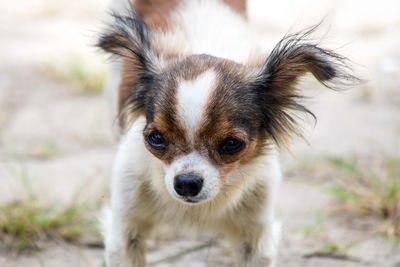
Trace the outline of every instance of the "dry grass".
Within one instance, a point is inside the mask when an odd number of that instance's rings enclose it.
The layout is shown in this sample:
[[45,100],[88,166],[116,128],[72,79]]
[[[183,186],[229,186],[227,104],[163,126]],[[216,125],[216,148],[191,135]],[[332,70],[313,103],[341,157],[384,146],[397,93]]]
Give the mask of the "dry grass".
[[388,235],[400,238],[400,158],[388,157],[377,159],[370,159],[362,162],[355,157],[349,159],[339,158],[330,158],[330,162],[334,169],[335,182],[339,185],[329,188],[330,193],[340,200],[340,208],[358,216],[375,216],[383,219],[382,228],[378,230]]
[[[301,231],[305,234],[305,238],[309,239],[312,247],[314,247],[314,251],[311,253],[304,256],[309,257],[310,255],[319,254],[324,254],[325,256],[332,255],[330,256],[337,255],[345,256],[348,250],[356,244],[358,240],[353,241],[344,243],[340,241],[340,243],[329,235],[326,222],[327,220],[326,215],[320,211],[317,211],[314,215],[314,221],[313,223],[302,228]],[[317,239],[318,242],[314,244]]]
[[76,201],[68,204],[56,203],[45,203],[41,202],[37,194],[31,188],[28,177],[23,172],[20,177],[24,187],[25,193],[22,199],[9,203],[4,204],[0,206],[0,243],[7,248],[20,250],[25,250],[40,249],[40,241],[59,240],[79,243],[80,239],[88,236],[99,236],[97,229],[97,224],[95,212],[99,205],[85,205]]
[[61,148],[59,144],[51,140],[42,140],[44,141],[33,142],[29,150],[28,148],[25,153],[28,157],[29,156],[40,159],[45,159],[61,155],[63,154],[63,150]]
[[7,248],[15,248],[19,250],[39,248],[38,242],[45,240],[57,240],[76,241],[84,235],[95,231],[95,222],[86,218],[90,208],[73,204],[69,205],[56,205],[46,206],[39,204],[35,198],[29,201],[27,200],[9,203],[0,207],[0,236]]
[[71,88],[73,92],[80,93],[90,93],[88,94],[98,93],[102,92],[106,76],[106,70],[104,65],[98,62],[95,62],[87,58],[80,56],[72,56],[67,62],[63,63],[49,63],[44,65],[44,71],[46,75],[56,79],[67,84]]

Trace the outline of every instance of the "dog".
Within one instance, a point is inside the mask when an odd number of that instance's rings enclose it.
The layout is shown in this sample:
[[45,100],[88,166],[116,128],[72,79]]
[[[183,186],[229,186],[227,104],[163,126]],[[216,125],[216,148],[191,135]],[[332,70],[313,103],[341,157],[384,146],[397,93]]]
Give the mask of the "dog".
[[146,240],[157,226],[168,224],[183,232],[198,233],[209,231],[221,233],[231,245],[236,266],[256,267],[275,266],[281,227],[274,213],[281,181],[281,171],[278,158],[280,148],[287,145],[292,136],[301,134],[297,121],[298,113],[312,114],[301,102],[302,95],[297,86],[299,79],[309,72],[327,88],[356,79],[349,72],[345,58],[310,41],[308,37],[316,27],[298,33],[286,35],[270,52],[256,47],[252,40],[246,18],[246,0],[137,0],[128,8],[117,7],[112,14],[113,20],[99,38],[98,47],[115,57],[112,69],[112,84],[109,89],[117,94],[118,123],[122,132],[113,170],[110,203],[105,209],[103,231],[108,267],[146,266]]

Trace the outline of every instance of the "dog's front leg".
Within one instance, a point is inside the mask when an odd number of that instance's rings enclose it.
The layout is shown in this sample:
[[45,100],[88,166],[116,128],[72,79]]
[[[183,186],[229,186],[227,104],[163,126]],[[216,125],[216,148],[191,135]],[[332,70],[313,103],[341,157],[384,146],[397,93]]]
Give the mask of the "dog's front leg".
[[281,224],[276,220],[275,209],[280,182],[280,173],[278,168],[275,168],[275,175],[268,178],[269,183],[268,186],[258,185],[244,198],[245,204],[233,214],[229,218],[225,223],[224,229],[226,236],[232,243],[237,267],[274,267],[276,263],[276,259],[280,238]]
[[149,187],[146,177],[150,174],[147,171],[150,163],[149,156],[143,142],[142,131],[145,124],[145,119],[141,116],[132,126],[129,130],[122,138],[115,159],[112,176],[110,205],[105,208],[103,218],[102,226],[108,267],[142,267],[146,266],[146,240],[151,232],[153,223],[151,208],[148,200],[152,198],[148,195]]
[[105,213],[105,219],[103,223],[107,266],[110,267],[146,267],[146,240],[151,228],[151,224],[138,220],[136,220],[131,217],[114,210],[110,209]]
[[270,221],[260,225],[249,223],[243,231],[238,231],[234,234],[235,238],[231,240],[233,251],[235,258],[236,267],[274,267],[277,253],[280,235],[280,223],[274,221]]

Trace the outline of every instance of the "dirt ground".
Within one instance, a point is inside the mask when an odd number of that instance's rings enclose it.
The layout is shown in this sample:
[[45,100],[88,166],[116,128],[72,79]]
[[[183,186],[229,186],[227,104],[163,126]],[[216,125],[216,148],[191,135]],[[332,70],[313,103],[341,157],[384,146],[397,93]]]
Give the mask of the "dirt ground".
[[[298,138],[289,151],[282,151],[283,166],[286,172],[278,210],[284,227],[278,266],[297,267],[361,266],[390,267],[400,266],[400,248],[398,244],[379,235],[369,234],[370,228],[375,222],[373,218],[368,219],[330,212],[336,200],[323,191],[326,181],[305,176],[296,169],[304,160],[325,155],[346,157],[352,155],[374,156],[379,155],[400,155],[400,2],[396,0],[367,1],[355,0],[332,0],[274,1],[252,0],[249,5],[250,18],[253,29],[266,44],[272,47],[286,32],[299,30],[324,20],[316,37],[325,36],[323,44],[344,54],[354,62],[356,73],[367,82],[348,91],[332,92],[308,80],[304,82],[304,91],[310,96],[309,105],[318,118],[317,126],[307,125],[305,136],[309,144]],[[103,0],[68,1],[64,0],[28,0],[12,1],[0,0],[1,13],[0,20],[0,140],[0,204],[20,198],[23,192],[18,173],[25,171],[31,180],[35,191],[39,192],[44,202],[71,200],[78,190],[82,191],[81,200],[88,202],[106,198],[110,171],[115,148],[111,130],[111,121],[107,99],[103,94],[79,92],[69,82],[58,79],[48,68],[68,65],[70,58],[83,57],[99,67],[106,59],[92,46],[108,3]],[[47,243],[41,252],[30,254],[17,254],[0,250],[0,266],[101,266],[103,250],[99,248],[91,248],[64,243]],[[154,266],[231,266],[225,243],[220,242],[215,246],[187,254],[171,263],[161,263]],[[149,260],[154,261],[208,239],[204,237],[198,242],[183,238],[150,242]],[[315,252],[328,243],[343,244],[355,243],[346,252],[346,258],[325,257]],[[316,213],[325,215],[324,232],[315,234],[306,233],[305,229],[316,224]]]

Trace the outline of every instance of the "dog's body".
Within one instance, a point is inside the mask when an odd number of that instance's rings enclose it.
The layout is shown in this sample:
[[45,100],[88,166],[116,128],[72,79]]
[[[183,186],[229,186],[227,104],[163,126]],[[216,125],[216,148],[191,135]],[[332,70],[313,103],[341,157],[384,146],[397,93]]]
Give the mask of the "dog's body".
[[215,231],[223,234],[231,242],[237,266],[274,266],[281,227],[275,218],[275,205],[281,177],[277,156],[277,144],[284,142],[291,133],[296,132],[295,123],[290,111],[309,111],[296,101],[299,96],[295,87],[297,79],[308,71],[323,83],[336,78],[351,79],[341,70],[341,56],[303,41],[304,34],[290,36],[281,41],[268,57],[253,46],[245,16],[245,0],[177,0],[171,1],[139,0],[134,3],[137,13],[129,9],[124,16],[115,15],[115,22],[100,39],[99,47],[119,57],[113,72],[117,81],[111,89],[118,93],[119,121],[123,131],[113,171],[111,202],[107,209],[103,226],[108,266],[145,266],[146,239],[157,225],[168,224],[187,232]]
[[113,175],[111,208],[108,212],[104,227],[104,234],[109,266],[145,266],[145,239],[155,225],[169,224],[186,233],[212,231],[222,233],[232,242],[239,266],[268,266],[267,261],[272,260],[276,254],[279,237],[279,225],[274,218],[274,206],[281,177],[278,162],[275,154],[264,156],[252,164],[231,175],[230,187],[222,194],[210,201],[203,204],[191,205],[179,202],[171,197],[165,186],[163,168],[160,164],[146,149],[143,143],[142,130],[145,126],[144,119],[139,119],[120,143]]

